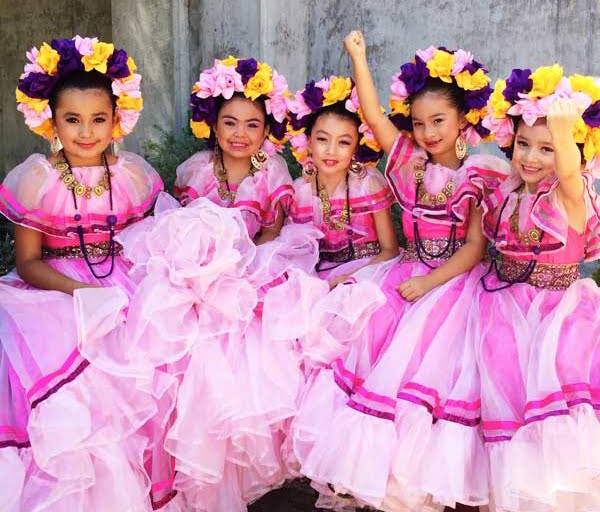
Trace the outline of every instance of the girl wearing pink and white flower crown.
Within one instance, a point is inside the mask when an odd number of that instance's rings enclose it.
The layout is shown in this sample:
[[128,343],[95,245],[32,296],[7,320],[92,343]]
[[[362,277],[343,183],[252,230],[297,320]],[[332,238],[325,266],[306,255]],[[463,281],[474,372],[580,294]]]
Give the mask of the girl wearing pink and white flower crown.
[[38,510],[69,511],[100,510],[142,510],[149,507],[147,477],[143,464],[146,442],[137,432],[157,411],[152,396],[137,390],[134,379],[116,378],[89,363],[90,359],[78,349],[72,297],[74,290],[116,286],[129,295],[135,287],[115,236],[150,213],[163,183],[157,173],[141,158],[124,150],[117,155],[110,151],[110,145],[132,131],[142,107],[139,75],[132,59],[111,44],[77,36],[72,39],[60,39],[31,50],[16,92],[18,106],[28,127],[52,142],[52,155],[33,154],[9,173],[0,187],[0,213],[15,224],[16,270],[0,279],[0,471],[3,480],[0,492],[0,509],[13,511]]
[[489,270],[480,282],[466,336],[474,344],[481,378],[481,422],[490,471],[490,500],[497,511],[579,511],[600,510],[600,465],[598,403],[600,379],[600,292],[592,279],[579,279],[579,262],[597,260],[600,256],[600,202],[594,187],[594,176],[600,162],[600,116],[600,88],[590,76],[564,76],[559,64],[534,70],[516,68],[507,79],[497,81],[484,124],[496,133],[497,144],[510,156],[514,175],[484,201],[483,231],[491,242]]
[[364,39],[360,32],[353,32],[343,41],[352,59],[361,109],[380,146],[389,155],[385,174],[402,209],[402,224],[408,243],[382,285],[387,301],[371,318],[362,339],[347,354],[313,377],[291,429],[295,454],[304,473],[332,506],[344,498],[385,510],[420,509],[429,503],[433,509],[463,503],[473,505],[488,502],[483,447],[479,437],[478,380],[472,347],[466,346],[464,336],[472,296],[484,267],[479,264],[487,244],[481,230],[479,204],[486,189],[494,187],[508,175],[508,167],[501,159],[484,155],[466,156],[466,142],[475,144],[489,133],[479,122],[491,91],[485,71],[469,52],[430,47],[417,52],[414,61],[404,64],[392,84],[392,120],[382,114],[367,63]]

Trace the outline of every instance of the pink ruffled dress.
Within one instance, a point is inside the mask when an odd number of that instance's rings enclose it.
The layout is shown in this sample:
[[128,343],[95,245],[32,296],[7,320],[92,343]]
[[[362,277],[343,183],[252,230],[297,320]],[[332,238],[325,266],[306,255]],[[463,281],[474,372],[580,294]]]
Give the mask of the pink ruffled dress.
[[[476,296],[467,335],[474,342],[481,378],[481,405],[482,427],[490,469],[491,502],[497,511],[583,511],[600,510],[600,425],[598,414],[600,407],[600,291],[592,279],[578,279],[578,262],[600,259],[600,206],[591,175],[584,172],[582,176],[585,186],[584,197],[587,222],[583,232],[579,233],[571,227],[557,197],[558,180],[551,178],[539,184],[535,194],[525,194],[516,175],[485,201],[484,232],[503,258],[482,282],[489,291],[480,286]],[[507,287],[508,281],[522,281]]]
[[[147,394],[138,392],[133,379],[117,379],[97,368],[79,352],[72,296],[60,292],[42,290],[29,286],[13,271],[0,279],[0,475],[0,509],[11,511],[66,511],[111,510],[134,511],[149,510],[148,492],[150,483],[144,465],[145,438],[139,431],[157,412],[154,400]],[[0,187],[0,212],[11,221],[42,233],[42,252],[45,263],[70,278],[100,286],[116,286],[126,295],[133,293],[134,285],[128,274],[129,266],[117,252],[113,261],[106,256],[110,240],[109,223],[114,222],[115,233],[140,220],[151,211],[162,184],[160,177],[141,157],[123,151],[115,164],[110,166],[113,206],[111,210],[108,190],[100,197],[77,197],[77,208],[72,193],[60,179],[60,174],[43,155],[34,154],[10,172]],[[75,179],[91,187],[100,181],[105,172],[104,166],[72,168]],[[98,278],[93,276],[83,256],[77,229],[81,231],[90,262],[106,261],[93,267]]]
[[[263,317],[265,334],[273,339],[297,340],[305,374],[309,373],[313,367],[325,366],[348,350],[364,329],[370,317],[385,300],[379,286],[394,263],[394,259],[373,264],[368,263],[381,252],[376,230],[374,213],[390,208],[393,203],[393,195],[383,176],[376,168],[366,167],[364,176],[349,173],[348,180],[340,183],[329,199],[330,214],[324,214],[322,200],[316,192],[316,180],[301,177],[294,182],[295,195],[289,218],[292,225],[316,226],[323,234],[319,242],[320,257],[315,273],[291,272],[288,280],[267,293]],[[339,285],[330,291],[328,279],[351,274],[345,285]],[[351,219],[345,219],[348,202]],[[286,304],[285,310],[280,306],[282,302]]]
[[413,304],[405,302],[395,288],[407,279],[427,274],[431,268],[442,264],[464,243],[471,209],[480,202],[485,191],[495,187],[508,176],[508,165],[494,156],[470,155],[457,171],[428,163],[426,153],[405,136],[399,136],[390,154],[386,170],[386,176],[403,210],[403,226],[408,248],[400,250],[400,261],[393,266],[382,285],[387,301],[370,319],[368,328],[348,354],[314,375],[291,428],[294,452],[301,465],[301,472],[313,480],[313,484],[321,493],[320,505],[336,508],[343,505],[343,496],[351,495],[355,503],[387,510],[430,510],[459,502],[475,504],[488,502],[483,448],[479,435],[479,384],[472,347],[466,345],[464,334],[474,293],[484,267],[479,265],[471,272],[454,278],[430,292]]
[[[172,489],[189,510],[214,511],[240,511],[271,488],[281,485],[287,475],[280,456],[281,430],[295,412],[297,395],[302,381],[294,348],[288,343],[273,342],[263,337],[259,304],[265,290],[284,279],[291,266],[312,269],[318,256],[317,230],[285,227],[274,241],[256,246],[253,241],[262,228],[274,224],[279,205],[285,213],[292,199],[293,187],[285,162],[277,155],[269,157],[267,166],[231,189],[237,194],[232,204],[220,198],[209,152],[198,153],[177,169],[176,193],[186,205],[183,209],[166,193],[157,200],[155,215],[118,235],[139,287],[129,299],[117,289],[78,292],[78,313],[84,348],[97,364],[116,374],[136,376],[143,382],[164,371],[180,380],[176,406],[154,456],[164,461],[165,450],[171,455],[175,472],[172,481],[154,482],[156,489]],[[110,293],[112,304],[120,301],[118,309],[102,307]]]

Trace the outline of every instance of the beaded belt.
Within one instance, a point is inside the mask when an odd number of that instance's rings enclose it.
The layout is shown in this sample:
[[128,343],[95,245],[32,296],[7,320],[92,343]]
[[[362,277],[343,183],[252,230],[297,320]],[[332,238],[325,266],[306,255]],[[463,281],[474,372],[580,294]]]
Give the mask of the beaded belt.
[[[84,258],[83,251],[79,245],[72,245],[74,246],[69,246],[53,248],[45,247],[42,248],[42,257],[45,259],[63,258],[68,259],[73,259]],[[95,258],[104,257],[109,255],[110,244],[107,240],[102,242],[98,242],[85,244],[85,248],[89,259]],[[122,247],[121,245],[115,242],[114,244],[115,254],[116,255],[120,254]]]
[[[454,254],[454,252],[464,245],[465,241],[464,239],[456,239],[454,242],[454,247],[447,251],[445,250],[449,242],[448,238],[434,238],[430,239],[421,239],[420,241],[424,251],[421,251],[421,259],[432,261],[445,261]],[[414,241],[408,241],[405,249],[400,249],[400,262],[416,262],[420,260],[416,245]],[[426,253],[433,254],[437,254],[443,251],[445,251],[442,257],[431,257]]]
[[[382,251],[379,242],[374,241],[360,244],[353,244],[354,254],[353,260],[379,255],[378,254]],[[350,261],[350,247],[345,248],[334,252],[324,251],[320,252],[320,258],[322,261],[333,262],[346,262]]]
[[[536,287],[552,290],[563,290],[567,288],[580,277],[578,264],[559,264],[537,263],[533,271],[526,282]],[[525,261],[510,259],[505,257],[499,267],[500,277],[507,281],[516,279],[523,274],[529,262]]]

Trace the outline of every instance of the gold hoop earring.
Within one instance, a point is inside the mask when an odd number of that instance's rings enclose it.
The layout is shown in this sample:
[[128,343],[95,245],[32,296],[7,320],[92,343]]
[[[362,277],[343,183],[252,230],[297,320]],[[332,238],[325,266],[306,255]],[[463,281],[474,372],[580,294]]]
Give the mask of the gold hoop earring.
[[61,141],[57,135],[55,135],[53,139],[50,142],[50,150],[52,154],[55,154],[59,152],[63,147],[63,145]]
[[252,175],[255,172],[260,171],[264,166],[268,159],[268,154],[262,149],[260,149],[255,153],[251,157]]
[[459,160],[463,160],[467,154],[467,145],[462,135],[459,135],[456,140],[455,143],[455,152],[456,156]]
[[120,149],[120,145],[117,141],[113,140],[111,144],[111,153],[116,157],[118,156]]
[[350,164],[349,168],[349,172],[353,174],[355,176],[359,178],[363,178],[366,174],[366,170],[364,164],[358,161],[353,157]]

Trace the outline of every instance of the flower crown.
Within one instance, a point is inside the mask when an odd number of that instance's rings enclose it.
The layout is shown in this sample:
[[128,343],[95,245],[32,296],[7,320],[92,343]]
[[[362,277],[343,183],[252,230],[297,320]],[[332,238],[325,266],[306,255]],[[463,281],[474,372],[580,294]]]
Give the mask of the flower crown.
[[469,145],[477,145],[482,139],[487,140],[490,134],[489,130],[482,125],[482,120],[486,113],[486,105],[492,90],[489,84],[490,80],[485,69],[481,64],[474,60],[473,54],[461,49],[454,51],[431,46],[424,50],[418,50],[413,61],[403,64],[400,73],[393,76],[391,85],[390,106],[391,111],[390,118],[397,128],[411,135],[412,131],[409,97],[418,92],[424,87],[428,78],[436,78],[447,83],[453,83],[464,91],[464,102],[468,111],[465,116],[468,124],[461,135]]
[[583,151],[587,169],[600,170],[600,87],[592,77],[577,75],[565,77],[561,65],[555,64],[551,66],[541,67],[533,72],[529,69],[513,69],[510,76],[505,80],[498,80],[489,101],[488,111],[483,124],[494,133],[497,144],[510,157],[512,153],[512,146],[515,134],[513,117],[520,116],[525,124],[532,126],[538,118],[546,117],[550,106],[558,98],[571,98],[581,105],[585,110],[575,126],[575,141],[583,145]]
[[269,134],[262,148],[271,154],[275,151],[282,151],[286,134],[287,112],[287,102],[290,95],[285,77],[274,70],[266,63],[259,62],[252,58],[240,59],[230,56],[226,59],[222,60],[215,59],[213,67],[202,71],[199,77],[199,81],[194,84],[190,100],[192,115],[190,122],[191,130],[197,138],[206,139],[211,138],[212,128],[216,123],[217,119],[218,96],[228,100],[236,93],[243,93],[246,98],[255,101],[260,98],[264,99],[269,129]]
[[343,101],[346,110],[359,116],[361,122],[359,129],[359,146],[355,155],[355,161],[375,166],[382,155],[382,151],[373,134],[366,122],[359,104],[358,95],[354,82],[349,78],[334,76],[330,76],[317,82],[313,81],[307,83],[304,90],[296,92],[293,99],[289,101],[290,121],[288,128],[288,135],[294,157],[303,166],[309,162],[310,158],[308,150],[308,138],[305,131],[312,114],[323,108]]
[[36,46],[26,53],[29,63],[25,64],[24,72],[20,77],[18,86],[16,90],[17,110],[23,113],[27,125],[32,131],[48,140],[52,140],[55,134],[49,100],[55,86],[59,80],[74,71],[83,70],[87,72],[95,70],[106,76],[112,80],[112,92],[117,97],[116,106],[117,121],[113,130],[113,139],[120,141],[123,136],[132,132],[142,110],[143,102],[140,89],[141,76],[135,73],[137,68],[132,58],[123,50],[114,48],[114,44],[101,42],[96,38],[83,38],[78,35],[71,39],[52,40],[49,45],[44,42],[39,50]]

